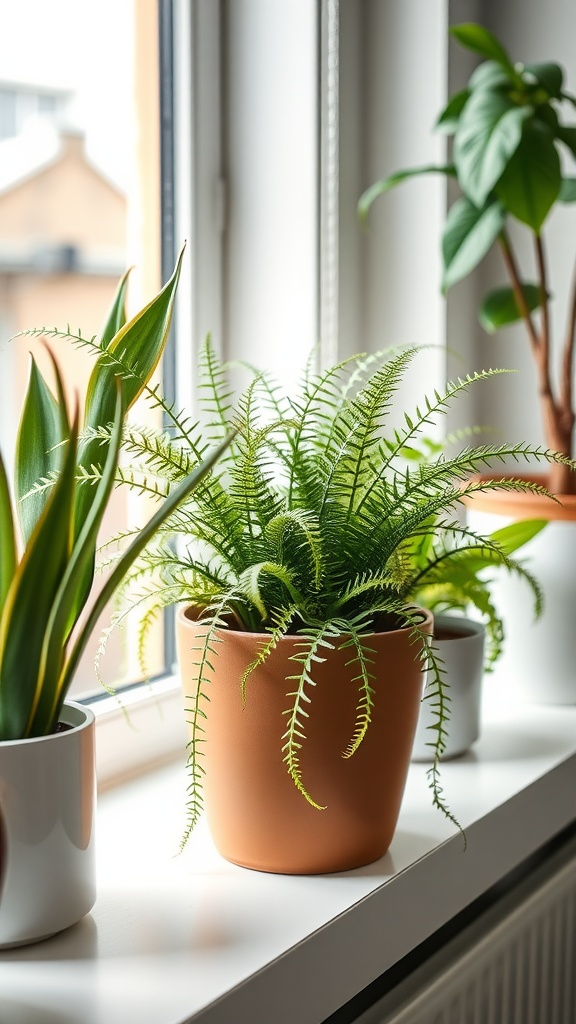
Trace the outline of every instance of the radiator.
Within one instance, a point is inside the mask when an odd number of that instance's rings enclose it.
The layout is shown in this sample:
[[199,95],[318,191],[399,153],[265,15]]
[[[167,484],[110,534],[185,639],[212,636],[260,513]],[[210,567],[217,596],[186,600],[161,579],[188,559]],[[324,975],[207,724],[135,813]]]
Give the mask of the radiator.
[[357,1019],[357,1024],[576,1024],[576,845],[573,841],[570,846],[554,856],[501,898],[486,912],[431,957],[391,992]]

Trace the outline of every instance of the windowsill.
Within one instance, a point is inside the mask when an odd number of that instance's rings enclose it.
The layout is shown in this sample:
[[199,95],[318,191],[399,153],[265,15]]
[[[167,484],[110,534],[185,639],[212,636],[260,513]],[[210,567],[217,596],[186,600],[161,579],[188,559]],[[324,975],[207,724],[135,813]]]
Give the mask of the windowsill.
[[187,740],[181,682],[177,675],[167,675],[148,684],[144,683],[113,696],[101,698],[91,704],[97,719],[97,736],[96,751],[98,786],[100,793],[144,772],[150,771],[175,758],[178,752],[185,749]]
[[466,828],[468,845],[465,853],[461,837],[431,806],[424,765],[412,765],[397,832],[389,853],[372,866],[339,875],[308,877],[272,876],[235,867],[218,856],[203,825],[182,856],[175,856],[182,828],[185,779],[182,759],[105,791],[99,799],[99,895],[93,913],[74,928],[43,943],[0,954],[0,1018],[26,1024],[86,1024],[181,1024],[190,1020],[213,1024],[250,1020],[254,1024],[318,1024],[573,821],[576,777],[576,709],[494,704],[495,686],[488,682],[483,734],[473,753],[442,767],[446,797]]

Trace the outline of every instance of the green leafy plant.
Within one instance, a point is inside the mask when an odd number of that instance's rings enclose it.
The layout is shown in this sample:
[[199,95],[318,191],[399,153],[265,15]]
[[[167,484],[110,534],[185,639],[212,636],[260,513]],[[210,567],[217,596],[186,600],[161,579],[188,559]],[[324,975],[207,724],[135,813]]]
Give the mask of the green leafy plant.
[[[234,402],[225,370],[208,338],[200,359],[198,398],[204,422],[194,424],[173,414],[171,434],[131,428],[125,431],[123,443],[134,465],[132,486],[147,486],[150,491],[179,479],[201,458],[205,442],[219,443],[235,428],[236,438],[216,469],[164,525],[125,581],[123,592],[128,607],[140,606],[144,625],[162,604],[181,602],[193,605],[207,626],[203,649],[198,654],[198,688],[190,696],[190,830],[202,810],[202,724],[210,709],[206,666],[218,656],[217,628],[231,626],[264,635],[257,663],[263,663],[285,634],[298,634],[303,644],[297,678],[286,683],[287,728],[281,754],[296,786],[308,798],[297,755],[305,739],[307,715],[314,715],[313,682],[315,658],[324,658],[326,645],[348,645],[351,650],[351,678],[358,676],[358,720],[351,723],[352,757],[369,727],[374,694],[369,666],[363,653],[366,635],[400,623],[417,632],[417,618],[405,600],[406,581],[399,567],[406,547],[442,531],[459,539],[474,536],[449,513],[468,495],[496,486],[490,479],[472,480],[469,475],[506,459],[569,462],[564,456],[523,444],[461,448],[457,455],[408,465],[403,453],[462,393],[503,371],[489,370],[449,383],[405,415],[402,427],[385,433],[396,390],[417,349],[353,357],[318,374],[310,364],[297,394],[287,396],[268,374],[253,371],[247,387]],[[434,803],[451,816],[442,798],[437,763],[443,750],[447,712],[440,667],[434,660],[433,702],[437,710],[436,757],[430,776]],[[547,493],[544,488],[523,480],[509,479],[499,485],[511,490]],[[482,546],[507,563],[508,555],[487,539]],[[248,702],[251,665],[239,683]]]
[[[569,298],[564,341],[556,374],[552,371],[551,300],[547,258],[542,230],[552,211],[561,205],[576,202],[576,178],[564,175],[560,157],[576,158],[576,124],[561,120],[564,106],[576,107],[576,98],[564,89],[564,68],[556,63],[514,63],[502,44],[483,26],[471,23],[454,26],[449,32],[461,45],[483,58],[464,89],[455,93],[437,119],[436,130],[453,137],[451,162],[441,166],[426,166],[397,172],[373,184],[360,198],[359,213],[364,222],[375,198],[412,176],[440,173],[456,180],[462,194],[449,209],[442,239],[444,272],[442,286],[445,291],[472,272],[494,245],[500,250],[510,284],[488,294],[480,307],[480,322],[489,333],[516,321],[523,321],[537,374],[537,389],[545,440],[550,448],[571,457],[574,420],[573,369],[576,328],[576,278]],[[514,220],[530,232],[534,250],[534,280],[524,280],[507,225]],[[549,486],[556,493],[575,493],[576,481],[567,466],[550,467]]]
[[[543,596],[537,580],[521,562],[512,556],[547,526],[547,519],[527,519],[514,522],[485,536],[478,536],[470,529],[461,535],[442,527],[437,516],[431,519],[431,529],[424,534],[411,537],[399,549],[395,556],[397,584],[405,600],[427,608],[435,614],[469,614],[472,609],[485,625],[487,640],[484,671],[491,672],[502,653],[505,634],[504,618],[494,603],[492,588],[494,570],[503,569],[522,578],[532,592],[535,618],[540,615],[543,605]],[[404,453],[411,462],[425,461],[440,456],[455,440],[468,435],[464,430],[437,443],[425,437],[420,448],[412,447]]]
[[[180,268],[179,262],[172,278],[156,298],[126,325],[123,300],[127,278],[122,279],[113,308],[98,344],[100,356],[92,371],[86,395],[84,425],[94,430],[96,424],[108,425],[107,444],[95,444],[93,436],[80,439],[78,407],[70,415],[59,366],[52,355],[57,394],[53,394],[33,360],[19,431],[15,475],[16,509],[13,505],[5,465],[0,457],[0,740],[11,740],[54,733],[63,703],[88,640],[106,604],[153,535],[204,478],[227,445],[227,440],[183,478],[121,556],[96,596],[91,598],[98,531],[116,478],[125,414],[156,366],[166,340]],[[119,375],[113,353],[120,353],[131,374]],[[99,477],[95,487],[86,487],[86,478]]]
[[495,605],[492,594],[492,571],[500,567],[523,578],[533,593],[535,618],[541,614],[543,598],[538,582],[525,565],[510,556],[546,526],[546,520],[519,520],[484,537],[469,536],[464,544],[456,542],[452,533],[443,529],[416,541],[409,552],[410,571],[405,584],[405,598],[428,608],[435,614],[446,613],[468,614],[473,608],[486,627],[487,642],[485,672],[491,672],[502,653],[505,636],[505,618]]

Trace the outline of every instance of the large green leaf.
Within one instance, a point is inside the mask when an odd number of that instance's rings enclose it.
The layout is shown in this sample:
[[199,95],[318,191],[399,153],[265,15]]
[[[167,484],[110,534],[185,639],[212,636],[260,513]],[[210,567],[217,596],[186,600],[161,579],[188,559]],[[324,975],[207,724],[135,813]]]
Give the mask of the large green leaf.
[[15,489],[19,522],[24,542],[30,537],[46,503],[48,491],[40,491],[22,499],[43,478],[58,470],[62,460],[62,452],[59,446],[66,436],[59,405],[41,374],[34,359],[32,357],[28,387],[24,402],[16,444],[15,463]]
[[536,519],[524,519],[512,523],[490,534],[489,539],[492,542],[498,544],[507,555],[509,555],[516,551],[541,532],[547,524],[548,520]]
[[470,95],[470,89],[465,89],[458,92],[451,97],[448,103],[438,118],[435,126],[436,130],[449,134],[453,134],[457,127],[461,113]]
[[520,144],[524,124],[534,111],[530,106],[518,106],[506,96],[489,90],[481,90],[472,94],[462,113],[454,139],[454,159],[460,187],[477,207],[482,207]]
[[76,466],[78,421],[76,416],[65,450],[64,460],[57,482],[51,491],[41,516],[29,540],[17,569],[7,597],[0,627],[0,739],[20,738],[30,735],[29,729],[40,694],[38,688],[40,663],[46,624],[70,554],[72,538],[72,521]]
[[517,78],[517,73],[506,50],[494,35],[481,25],[473,23],[464,23],[450,27],[450,34],[464,47],[489,60],[493,60]]
[[568,126],[559,126],[555,132],[557,139],[564,143],[570,150],[573,156],[576,157],[576,127]]
[[445,291],[458,281],[468,275],[486,254],[502,229],[505,219],[505,211],[498,201],[490,202],[479,210],[467,197],[462,197],[451,206],[446,221],[442,241],[444,267],[443,290]]
[[0,453],[0,620],[2,615],[6,598],[15,572],[17,561],[15,530],[13,518],[10,492],[4,464]]
[[576,202],[576,178],[571,177],[569,178],[563,178],[561,184],[558,200],[564,203],[568,204]]
[[454,177],[456,173],[454,165],[430,165],[422,167],[400,171],[380,180],[368,188],[361,196],[358,205],[358,214],[361,222],[366,222],[370,208],[376,198],[392,188],[410,178],[434,173],[438,173]]
[[525,123],[521,141],[515,153],[509,161],[496,187],[498,197],[510,214],[539,234],[543,223],[559,195],[562,180],[559,156],[551,130],[541,122],[532,120]]
[[526,73],[545,89],[549,96],[559,99],[562,93],[563,80],[564,76],[563,68],[558,64],[550,62],[525,64],[522,69],[524,78]]
[[[479,320],[484,329],[489,333],[493,333],[502,327],[516,322],[522,318],[522,314],[517,303],[515,294],[511,287],[504,287],[491,291],[485,298],[479,310]],[[523,283],[522,288],[527,307],[531,312],[541,305],[541,290],[537,284],[529,283]]]
[[504,88],[509,88],[515,77],[497,62],[492,60],[488,60],[480,64],[472,74],[469,80],[469,86],[471,90],[486,89],[498,90]]

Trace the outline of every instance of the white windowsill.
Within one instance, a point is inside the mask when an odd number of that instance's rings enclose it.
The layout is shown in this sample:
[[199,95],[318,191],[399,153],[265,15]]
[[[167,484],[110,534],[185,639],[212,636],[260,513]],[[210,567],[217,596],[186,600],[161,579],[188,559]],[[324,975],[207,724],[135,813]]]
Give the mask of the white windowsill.
[[300,877],[266,875],[231,866],[215,853],[205,827],[201,827],[182,856],[175,856],[182,828],[185,785],[183,758],[103,792],[99,808],[99,895],[94,911],[77,926],[41,944],[0,954],[0,1019],[16,1024],[182,1024],[188,1020],[211,1024],[318,1024],[573,820],[576,785],[576,709],[495,704],[495,687],[488,683],[483,734],[472,755],[443,766],[445,794],[467,830],[468,848],[464,853],[461,837],[431,807],[424,766],[412,765],[396,836],[386,857],[363,869],[332,876]]
[[91,705],[97,720],[97,738],[96,751],[98,786],[100,792],[129,778],[153,769],[173,759],[186,749],[187,737],[181,684],[178,675],[167,675],[148,684],[144,683],[119,694],[94,701]]

